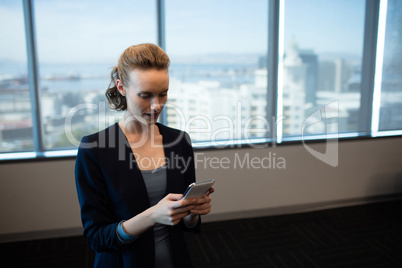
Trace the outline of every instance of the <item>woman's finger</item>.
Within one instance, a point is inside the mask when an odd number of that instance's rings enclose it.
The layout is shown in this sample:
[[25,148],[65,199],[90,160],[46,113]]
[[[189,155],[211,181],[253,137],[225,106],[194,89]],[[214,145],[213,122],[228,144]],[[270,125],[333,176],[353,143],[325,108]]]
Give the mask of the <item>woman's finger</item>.
[[175,216],[171,216],[171,220],[173,223],[179,221],[184,217],[190,214],[190,211],[189,211],[187,212],[186,212],[174,215]]
[[197,198],[195,202],[192,204],[198,205],[206,203],[210,203],[212,200],[212,198],[208,196],[205,197]]
[[195,208],[197,206],[193,205],[190,205],[192,206],[188,206],[182,207],[174,208],[170,211],[172,211],[172,214],[170,215],[175,215],[187,212]]
[[203,204],[199,206],[197,206],[190,211],[199,211],[209,209],[212,207],[211,204],[207,203],[205,204]]
[[198,210],[191,210],[191,213],[197,215],[205,215],[210,213],[211,209],[209,207],[208,209]]
[[184,196],[181,194],[175,194],[171,193],[167,195],[166,195],[165,199],[173,201],[177,201],[181,199]]
[[215,189],[212,187],[211,187],[206,195],[207,196],[208,196],[214,192],[215,192]]

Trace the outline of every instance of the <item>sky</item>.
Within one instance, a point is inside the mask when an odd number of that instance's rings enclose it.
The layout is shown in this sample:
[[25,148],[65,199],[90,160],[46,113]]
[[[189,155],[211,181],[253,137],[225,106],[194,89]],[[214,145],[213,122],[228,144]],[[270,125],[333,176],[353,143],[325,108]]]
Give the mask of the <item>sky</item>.
[[[63,63],[81,62],[90,63],[110,62],[115,61],[125,48],[135,43],[156,42],[156,1],[126,0],[105,1],[87,0],[76,1],[64,0],[36,0],[34,5],[37,40],[37,49],[40,62]],[[268,41],[268,0],[205,0],[201,1],[189,0],[165,0],[166,16],[166,50],[169,55],[185,56],[211,54],[266,54]],[[285,45],[293,37],[301,49],[312,49],[318,53],[344,52],[358,54],[362,53],[365,0],[285,0]],[[3,59],[22,61],[26,61],[25,34],[21,1],[9,0],[0,0],[0,36],[8,37],[0,39],[0,65]]]
[[313,49],[319,53],[349,52],[355,54],[361,54],[363,46],[364,23],[365,9],[365,0],[286,0],[285,9],[285,43],[288,43],[291,38],[295,38],[298,43],[300,48]]

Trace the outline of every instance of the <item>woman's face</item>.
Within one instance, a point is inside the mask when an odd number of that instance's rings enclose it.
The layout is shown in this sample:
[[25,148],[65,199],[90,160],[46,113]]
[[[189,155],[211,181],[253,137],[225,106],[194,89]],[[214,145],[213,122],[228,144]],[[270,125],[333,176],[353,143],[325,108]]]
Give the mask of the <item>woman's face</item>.
[[169,75],[167,70],[160,70],[153,69],[149,70],[134,70],[129,73],[129,80],[126,86],[122,85],[121,80],[117,80],[116,83],[117,87],[121,94],[126,95],[127,105],[127,111],[130,115],[134,116],[135,120],[147,125],[154,124],[157,120],[167,100],[167,94],[169,86]]

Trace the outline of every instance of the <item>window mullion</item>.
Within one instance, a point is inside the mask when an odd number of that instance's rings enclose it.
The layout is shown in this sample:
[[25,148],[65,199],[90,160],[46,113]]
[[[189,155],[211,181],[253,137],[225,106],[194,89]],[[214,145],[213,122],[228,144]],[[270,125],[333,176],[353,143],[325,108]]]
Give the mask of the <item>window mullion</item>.
[[360,90],[361,95],[360,102],[359,127],[358,131],[363,135],[371,132],[373,105],[375,68],[376,58],[377,34],[378,29],[379,7],[379,0],[366,0],[365,22],[364,31],[364,41],[362,65],[362,72]]
[[378,20],[377,36],[376,45],[376,54],[375,63],[374,78],[372,110],[371,135],[378,136],[380,115],[381,99],[382,76],[383,66],[384,47],[386,26],[387,8],[387,0],[381,0],[379,9]]
[[[165,39],[165,1],[163,0],[156,0],[157,12],[157,41],[159,46],[164,50],[166,50]],[[167,124],[167,113],[166,109],[163,109],[159,119],[160,122],[165,125]]]
[[43,154],[44,148],[42,140],[42,127],[40,113],[39,88],[39,76],[37,56],[36,47],[36,39],[35,32],[33,0],[23,0],[24,16],[26,39],[27,54],[28,66],[28,74],[31,103],[32,122],[34,143],[37,156],[41,156]]
[[268,85],[267,92],[267,118],[271,124],[271,135],[273,146],[275,146],[277,139],[278,100],[278,79],[279,47],[280,5],[280,0],[270,0],[268,8],[268,43],[267,62],[268,66],[267,85]]

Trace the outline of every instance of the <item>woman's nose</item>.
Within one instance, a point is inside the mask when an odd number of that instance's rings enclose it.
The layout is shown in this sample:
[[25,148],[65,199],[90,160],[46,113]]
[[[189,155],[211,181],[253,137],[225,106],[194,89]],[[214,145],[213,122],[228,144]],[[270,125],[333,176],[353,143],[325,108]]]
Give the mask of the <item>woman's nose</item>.
[[153,103],[152,101],[150,108],[152,109],[150,110],[160,111],[161,108],[160,103],[158,99],[159,98],[154,98]]

